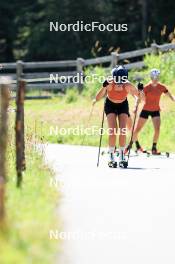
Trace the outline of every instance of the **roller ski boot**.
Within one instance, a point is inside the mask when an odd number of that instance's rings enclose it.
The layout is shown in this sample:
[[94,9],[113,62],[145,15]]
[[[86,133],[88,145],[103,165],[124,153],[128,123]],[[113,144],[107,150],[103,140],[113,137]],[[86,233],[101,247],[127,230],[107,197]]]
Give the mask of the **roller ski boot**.
[[108,166],[111,168],[117,168],[117,162],[116,162],[114,153],[109,153],[109,157]]
[[161,155],[161,152],[159,151],[155,148],[156,149],[152,149],[152,155],[156,155],[157,156]]
[[119,162],[119,167],[122,168],[127,168],[128,166],[128,162],[125,160],[123,160]]
[[136,148],[135,153],[138,154],[143,154],[141,153],[146,154],[147,154],[148,151],[144,149],[143,149],[138,140],[136,141],[135,142]]
[[128,166],[128,161],[125,160],[125,153],[124,155],[125,152],[122,148],[120,151],[120,155],[119,159],[120,159],[119,163],[119,167],[122,168],[127,168]]

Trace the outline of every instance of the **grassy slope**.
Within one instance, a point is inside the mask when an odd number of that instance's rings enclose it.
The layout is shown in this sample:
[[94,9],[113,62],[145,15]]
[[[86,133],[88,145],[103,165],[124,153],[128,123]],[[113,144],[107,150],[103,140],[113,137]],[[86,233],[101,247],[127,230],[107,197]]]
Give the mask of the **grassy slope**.
[[[102,111],[103,107],[103,100],[95,106],[92,116],[90,120],[89,124],[87,124],[91,108],[91,100],[87,98],[78,96],[77,101],[69,103],[65,102],[68,101],[62,97],[49,100],[40,100],[26,101],[26,109],[28,129],[31,135],[31,130],[36,132],[38,138],[48,142],[56,143],[81,144],[84,136],[66,135],[50,135],[50,128],[51,126],[60,128],[79,127],[95,126],[99,128],[101,124]],[[160,149],[163,150],[175,151],[175,144],[174,140],[175,132],[175,122],[174,124],[175,116],[175,107],[174,103],[170,101],[170,99],[163,96],[161,103],[162,107],[162,121],[161,134],[159,144]],[[151,120],[149,120],[144,129],[140,135],[140,140],[144,147],[151,148],[153,130]],[[93,136],[86,136],[84,143],[86,145],[98,145],[99,139],[99,135]],[[107,137],[105,136],[103,140],[104,147],[107,143]],[[175,93],[175,85],[171,87],[171,91]],[[131,105],[133,105],[133,100],[134,99],[130,98]],[[132,113],[132,106],[131,111]],[[106,121],[105,126],[106,128]]]
[[[49,240],[49,229],[60,228],[56,224],[58,220],[56,219],[55,210],[56,202],[58,199],[58,194],[54,188],[49,187],[50,180],[53,175],[49,168],[44,165],[42,157],[38,155],[31,146],[29,140],[27,139],[26,151],[27,169],[24,175],[23,185],[21,190],[16,188],[16,178],[14,154],[14,140],[10,135],[9,139],[7,161],[8,159],[8,181],[6,185],[6,211],[7,225],[5,231],[0,234],[0,243],[1,247],[0,260],[0,264],[17,264],[15,263],[24,264],[31,263],[40,264],[40,263],[44,264],[53,263],[53,259],[56,251],[57,243],[58,242]],[[10,134],[11,136],[13,125],[10,129]]]

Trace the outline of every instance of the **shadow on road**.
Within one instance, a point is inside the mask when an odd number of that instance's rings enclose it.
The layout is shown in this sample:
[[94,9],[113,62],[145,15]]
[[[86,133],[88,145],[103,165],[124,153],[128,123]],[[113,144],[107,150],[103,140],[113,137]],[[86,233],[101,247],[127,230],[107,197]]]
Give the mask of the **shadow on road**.
[[[136,167],[128,167],[127,170],[129,169],[132,170],[158,170],[161,168],[150,168]],[[122,169],[122,168],[121,167],[121,169]]]

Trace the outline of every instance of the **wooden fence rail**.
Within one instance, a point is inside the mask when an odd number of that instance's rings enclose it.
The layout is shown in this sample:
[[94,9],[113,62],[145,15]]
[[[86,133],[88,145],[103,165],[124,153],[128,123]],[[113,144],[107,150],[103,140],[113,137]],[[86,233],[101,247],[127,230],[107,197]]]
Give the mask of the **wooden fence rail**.
[[[25,79],[28,84],[26,88],[40,88],[50,90],[54,89],[63,90],[67,87],[76,86],[81,90],[83,86],[82,80],[76,84],[67,80],[64,84],[58,81],[58,83],[50,82],[50,74],[58,74],[59,77],[64,76],[74,76],[78,73],[83,74],[85,67],[92,65],[102,65],[104,64],[108,67],[113,67],[116,65],[121,63],[124,64],[127,69],[140,69],[144,67],[144,63],[142,60],[143,56],[151,53],[156,54],[160,51],[165,52],[169,50],[175,50],[175,43],[171,43],[160,45],[153,43],[151,47],[145,48],[138,50],[121,53],[112,52],[110,55],[96,58],[89,59],[77,58],[77,60],[56,61],[38,62],[28,62],[18,61],[15,63],[2,63],[3,67],[3,70],[1,70],[0,75],[11,75],[14,81],[14,85],[20,79]],[[126,63],[126,60],[132,60],[128,63]],[[137,61],[133,61],[133,59],[137,59]],[[16,89],[16,84],[13,88]],[[14,71],[13,73],[9,71]]]
[[6,157],[7,139],[8,135],[7,137],[8,124],[7,122],[8,116],[7,112],[8,108],[10,95],[9,94],[10,83],[8,79],[6,78],[1,78],[0,81],[0,227],[3,222],[5,217],[5,207],[4,203],[5,199],[5,193],[6,173]]

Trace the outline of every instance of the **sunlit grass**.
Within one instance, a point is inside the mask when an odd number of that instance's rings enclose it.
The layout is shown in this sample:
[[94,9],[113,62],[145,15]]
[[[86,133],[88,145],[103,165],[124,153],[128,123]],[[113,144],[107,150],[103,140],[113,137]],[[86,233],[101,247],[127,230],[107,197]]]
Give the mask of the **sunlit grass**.
[[44,164],[43,159],[35,150],[31,141],[26,137],[26,161],[27,169],[25,172],[24,171],[22,189],[16,188],[15,154],[14,149],[14,133],[13,131],[14,127],[12,123],[14,120],[14,113],[10,117],[10,127],[8,145],[7,161],[8,177],[6,187],[6,202],[5,206],[6,210],[6,225],[3,232],[0,232],[0,247],[1,245],[0,260],[0,264],[21,264],[34,263],[38,264],[42,263],[44,264],[53,263],[56,254],[58,250],[58,241],[49,240],[49,230],[55,228],[59,229],[56,211],[57,202],[59,199],[56,189],[50,187],[50,179],[54,176],[52,171]]
[[[99,130],[101,124],[103,105],[103,100],[95,105],[90,120],[88,119],[92,108],[91,97],[78,96],[76,100],[69,103],[67,103],[65,97],[58,98],[54,98],[50,100],[40,100],[26,101],[25,105],[27,125],[29,130],[35,131],[37,138],[45,142],[68,144],[75,144],[82,145],[80,144],[95,146],[99,145],[99,137],[98,133],[92,136],[74,135],[70,134],[64,135],[56,132],[62,128],[66,129],[73,128],[81,128],[94,127]],[[161,113],[162,119],[161,134],[159,144],[160,149],[163,151],[175,151],[175,143],[173,139],[174,135],[174,109],[175,104],[168,99],[164,95],[161,102],[162,111]],[[152,144],[153,131],[151,119],[150,121],[149,119],[146,125],[139,137],[144,146],[150,149]],[[129,95],[130,107],[130,112],[132,112],[134,102],[133,98]],[[108,140],[107,136],[103,136],[103,146],[107,145]],[[171,85],[171,90],[175,91],[175,85]],[[103,127],[107,127],[106,120]]]

